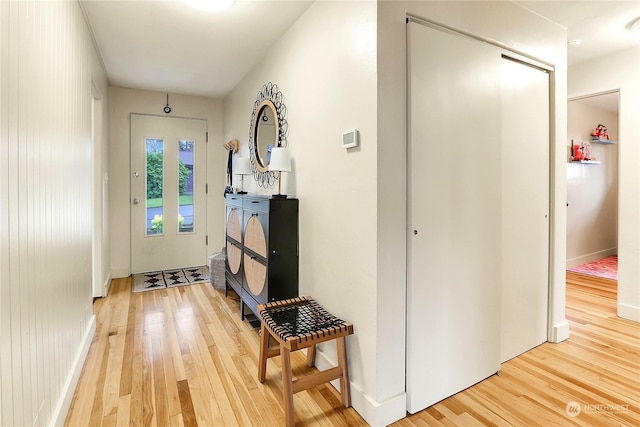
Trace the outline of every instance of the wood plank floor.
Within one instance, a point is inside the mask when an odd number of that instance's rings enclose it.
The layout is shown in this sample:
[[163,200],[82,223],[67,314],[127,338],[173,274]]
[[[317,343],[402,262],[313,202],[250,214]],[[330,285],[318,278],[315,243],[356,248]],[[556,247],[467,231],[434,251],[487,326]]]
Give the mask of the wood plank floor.
[[[205,284],[131,294],[130,278],[113,280],[108,296],[93,303],[98,327],[67,419],[66,426],[284,426],[279,357],[269,359],[266,383],[257,382],[258,334],[245,322],[240,322],[238,297],[229,297]],[[394,423],[398,427],[438,426],[640,426],[640,325],[616,317],[616,282],[568,273],[567,281],[567,317],[571,324],[571,339],[559,344],[544,344],[504,364],[500,376],[494,376],[423,411]],[[354,409],[341,407],[339,394],[328,384],[293,396],[297,426],[363,426],[367,425]],[[299,376],[309,372],[301,351],[292,355],[294,375]]]

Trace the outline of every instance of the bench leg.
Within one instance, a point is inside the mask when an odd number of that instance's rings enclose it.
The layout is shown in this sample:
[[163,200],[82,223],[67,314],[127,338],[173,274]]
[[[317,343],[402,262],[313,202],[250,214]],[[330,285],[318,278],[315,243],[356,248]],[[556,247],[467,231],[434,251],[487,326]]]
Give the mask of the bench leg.
[[261,322],[261,337],[260,341],[259,362],[259,367],[258,378],[261,383],[265,381],[266,375],[266,368],[269,350],[270,337],[270,333],[264,322]]
[[293,380],[290,356],[290,350],[285,347],[286,346],[280,345],[280,352],[282,363],[283,394],[283,403],[287,427],[294,427],[295,423],[295,418],[293,404]]
[[315,344],[307,348],[307,366],[310,367],[314,367],[315,365],[316,346]]
[[348,363],[346,349],[345,337],[339,337],[337,341],[338,365],[342,368],[342,374],[340,378],[340,387],[342,402],[345,407],[351,407],[350,386],[348,367]]

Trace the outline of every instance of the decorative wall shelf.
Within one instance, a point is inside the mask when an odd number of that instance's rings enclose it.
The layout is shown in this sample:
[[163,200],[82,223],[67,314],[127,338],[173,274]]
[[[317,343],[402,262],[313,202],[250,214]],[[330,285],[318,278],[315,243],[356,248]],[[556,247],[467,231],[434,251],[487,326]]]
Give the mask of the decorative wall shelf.
[[593,137],[592,136],[591,141],[592,143],[596,143],[609,145],[612,144],[617,144],[617,142],[613,140],[599,138]]
[[579,163],[584,164],[601,164],[601,161],[595,160],[580,160]]

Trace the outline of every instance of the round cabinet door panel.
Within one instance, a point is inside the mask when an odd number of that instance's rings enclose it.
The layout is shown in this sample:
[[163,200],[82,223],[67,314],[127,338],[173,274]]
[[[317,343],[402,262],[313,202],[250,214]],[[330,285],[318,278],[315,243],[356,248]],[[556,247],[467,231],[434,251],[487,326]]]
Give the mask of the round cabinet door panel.
[[238,242],[242,242],[240,221],[238,215],[238,209],[234,209],[229,212],[226,225],[227,235],[232,238]]
[[233,274],[237,274],[239,272],[241,263],[242,253],[241,249],[235,245],[228,241],[227,240],[226,248],[227,256],[227,260],[230,270]]
[[254,214],[247,223],[245,231],[245,247],[266,258],[267,256],[265,233],[257,215]]
[[244,269],[246,281],[251,292],[256,297],[260,295],[264,289],[266,281],[266,266],[257,260],[246,254],[244,256],[244,261],[245,269]]

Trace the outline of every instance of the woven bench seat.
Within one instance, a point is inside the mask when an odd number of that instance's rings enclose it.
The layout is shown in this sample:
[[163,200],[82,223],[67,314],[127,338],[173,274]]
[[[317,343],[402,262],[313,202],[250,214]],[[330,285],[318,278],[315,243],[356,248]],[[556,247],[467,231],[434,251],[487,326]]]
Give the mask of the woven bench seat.
[[[296,298],[272,302],[258,306],[258,315],[261,321],[261,339],[258,377],[261,383],[265,381],[267,359],[278,355],[282,356],[283,398],[287,426],[294,426],[293,394],[339,378],[343,406],[348,408],[351,404],[345,336],[353,334],[353,326],[328,312],[309,296]],[[336,339],[338,358],[338,366],[327,370],[314,373],[294,380],[291,371],[290,353],[307,347],[307,365],[311,367],[315,365],[316,344]],[[270,346],[271,336],[278,342],[278,346]]]

